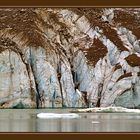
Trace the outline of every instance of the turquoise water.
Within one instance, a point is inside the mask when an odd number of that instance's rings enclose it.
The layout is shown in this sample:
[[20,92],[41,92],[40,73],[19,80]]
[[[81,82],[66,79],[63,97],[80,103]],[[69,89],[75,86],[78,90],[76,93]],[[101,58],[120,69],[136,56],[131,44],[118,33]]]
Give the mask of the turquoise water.
[[68,119],[61,119],[63,118],[55,119],[40,119],[36,117],[37,114],[42,112],[59,113],[67,113],[70,111],[67,109],[17,109],[1,109],[0,112],[0,132],[140,132],[140,114],[126,113],[78,113],[80,116],[80,118]]

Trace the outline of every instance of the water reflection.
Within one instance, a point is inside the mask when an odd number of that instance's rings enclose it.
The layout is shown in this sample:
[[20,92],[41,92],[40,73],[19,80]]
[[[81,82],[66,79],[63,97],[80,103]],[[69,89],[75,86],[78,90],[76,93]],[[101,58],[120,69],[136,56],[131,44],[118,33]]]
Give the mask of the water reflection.
[[43,131],[52,132],[77,132],[77,123],[76,119],[71,119],[73,120],[69,119],[62,119],[58,118],[60,119],[46,119],[48,120],[44,119],[37,119],[37,125],[36,123],[37,129],[37,131],[40,132],[45,132]]
[[[0,132],[140,132],[140,114],[120,113],[80,113],[81,118],[69,119],[61,119],[63,118],[55,119],[40,119],[36,117],[37,113],[41,112],[43,110],[0,110]],[[61,110],[57,110],[57,112],[62,113],[62,111]],[[50,112],[54,112],[54,110],[49,110]],[[48,112],[48,109],[44,111]]]

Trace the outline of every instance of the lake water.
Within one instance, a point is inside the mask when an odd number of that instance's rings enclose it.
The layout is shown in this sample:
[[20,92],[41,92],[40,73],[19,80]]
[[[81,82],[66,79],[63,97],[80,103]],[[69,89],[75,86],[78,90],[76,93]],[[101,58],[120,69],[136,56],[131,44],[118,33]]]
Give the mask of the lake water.
[[55,119],[40,119],[36,117],[37,114],[42,112],[53,113],[67,113],[70,111],[67,109],[17,109],[1,109],[0,112],[0,132],[140,132],[140,114],[126,113],[78,113],[80,116],[80,118],[68,119],[61,119],[63,118]]

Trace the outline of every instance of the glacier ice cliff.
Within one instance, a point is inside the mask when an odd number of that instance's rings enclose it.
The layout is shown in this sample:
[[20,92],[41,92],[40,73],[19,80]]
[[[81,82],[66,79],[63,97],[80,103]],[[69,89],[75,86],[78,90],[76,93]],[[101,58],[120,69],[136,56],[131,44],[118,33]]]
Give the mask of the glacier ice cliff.
[[0,10],[0,108],[34,108],[81,107],[98,107],[119,106],[130,108],[140,108],[140,45],[139,41],[140,35],[140,8],[4,8]]

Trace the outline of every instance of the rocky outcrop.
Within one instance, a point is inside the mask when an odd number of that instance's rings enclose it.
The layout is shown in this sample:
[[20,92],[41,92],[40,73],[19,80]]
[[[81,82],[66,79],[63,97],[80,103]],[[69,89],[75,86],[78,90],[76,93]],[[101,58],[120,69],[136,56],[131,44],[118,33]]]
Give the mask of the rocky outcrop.
[[0,90],[0,108],[45,108],[49,107],[53,108],[60,107],[106,107],[111,105],[120,106],[131,108],[139,108],[140,104],[140,67],[139,20],[140,11],[139,8],[87,8],[4,8],[0,10]]

